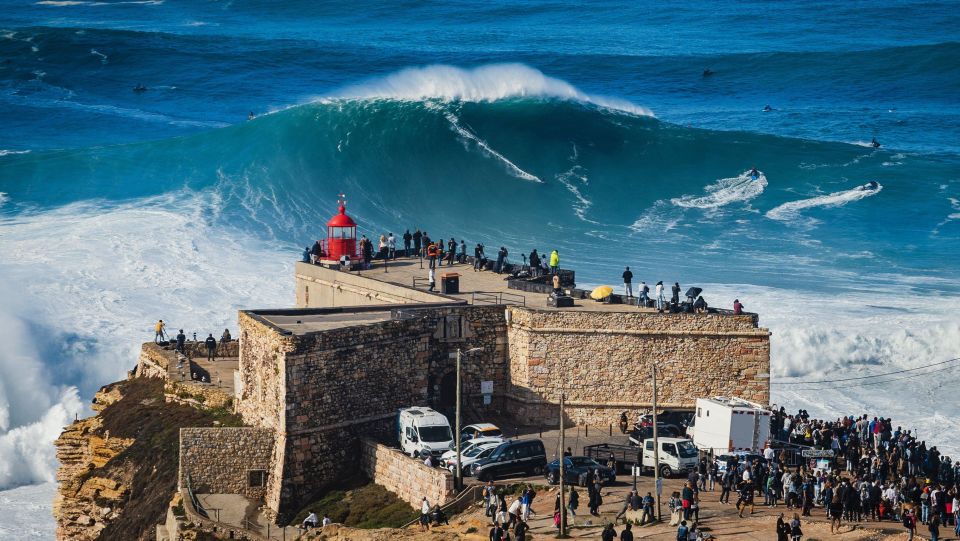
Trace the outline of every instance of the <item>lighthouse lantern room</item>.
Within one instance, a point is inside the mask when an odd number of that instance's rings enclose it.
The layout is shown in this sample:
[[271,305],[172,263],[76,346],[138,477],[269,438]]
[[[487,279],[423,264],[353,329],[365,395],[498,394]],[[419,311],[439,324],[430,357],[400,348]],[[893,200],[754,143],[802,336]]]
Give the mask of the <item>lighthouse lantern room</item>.
[[326,253],[324,258],[325,262],[336,264],[340,263],[342,256],[346,256],[352,261],[357,260],[356,222],[345,213],[346,200],[344,195],[340,194],[338,213],[329,220],[327,225],[328,231]]

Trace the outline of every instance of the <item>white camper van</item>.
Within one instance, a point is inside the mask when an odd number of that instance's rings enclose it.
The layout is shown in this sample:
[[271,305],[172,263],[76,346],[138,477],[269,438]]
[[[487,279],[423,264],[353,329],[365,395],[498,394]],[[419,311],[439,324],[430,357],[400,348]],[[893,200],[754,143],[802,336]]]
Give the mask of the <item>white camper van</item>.
[[425,406],[401,409],[398,414],[398,437],[401,449],[408,455],[421,454],[425,451],[436,457],[449,450],[454,444],[454,439],[449,422],[445,416],[430,408]]
[[[677,438],[663,437],[658,439],[660,447],[658,455],[659,461],[659,472],[661,477],[669,478],[676,474],[686,474],[696,469],[698,462],[699,453],[691,440],[684,438]],[[653,471],[654,463],[654,442],[653,438],[644,440],[642,460],[643,471]]]
[[692,435],[694,443],[699,449],[718,455],[736,451],[755,453],[762,453],[765,444],[770,438],[770,430],[771,412],[758,404],[737,398],[725,397],[697,398],[694,423],[688,430],[688,435]]

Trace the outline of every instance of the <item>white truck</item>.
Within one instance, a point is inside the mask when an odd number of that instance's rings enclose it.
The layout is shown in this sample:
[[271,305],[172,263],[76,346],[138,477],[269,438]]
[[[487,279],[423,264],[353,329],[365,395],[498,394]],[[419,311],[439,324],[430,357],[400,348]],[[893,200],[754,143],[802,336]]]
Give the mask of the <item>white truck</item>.
[[693,426],[688,427],[688,434],[698,449],[717,455],[738,451],[761,454],[770,437],[771,411],[758,404],[734,397],[715,397],[711,398],[697,398],[696,409]]
[[[686,474],[696,469],[698,462],[699,452],[691,440],[684,438],[662,437],[658,439],[660,447],[658,455],[659,461],[659,475],[664,478],[669,478],[676,474]],[[644,471],[653,471],[654,463],[654,440],[650,438],[643,441],[642,464]]]
[[450,423],[444,415],[426,406],[404,408],[398,412],[397,423],[399,444],[405,454],[420,456],[427,452],[435,457],[439,457],[454,445],[454,439]]

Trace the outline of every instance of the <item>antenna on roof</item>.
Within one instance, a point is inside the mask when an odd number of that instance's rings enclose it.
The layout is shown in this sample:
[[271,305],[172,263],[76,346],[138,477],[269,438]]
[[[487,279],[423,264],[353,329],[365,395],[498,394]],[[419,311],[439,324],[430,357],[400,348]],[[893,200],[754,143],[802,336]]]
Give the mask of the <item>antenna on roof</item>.
[[343,205],[345,205],[347,201],[344,193],[340,193],[338,199],[338,204]]

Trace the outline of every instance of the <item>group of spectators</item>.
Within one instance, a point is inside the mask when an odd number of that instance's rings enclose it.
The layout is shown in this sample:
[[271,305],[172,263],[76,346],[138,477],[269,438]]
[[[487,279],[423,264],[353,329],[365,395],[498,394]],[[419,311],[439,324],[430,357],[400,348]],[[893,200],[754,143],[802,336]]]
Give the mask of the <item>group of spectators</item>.
[[486,516],[491,518],[492,524],[489,534],[490,541],[499,541],[524,540],[529,529],[528,520],[532,512],[532,504],[537,494],[531,484],[524,487],[520,493],[506,494],[503,487],[496,487],[491,480],[484,486],[482,495],[486,510]]
[[814,509],[821,508],[831,522],[831,531],[840,533],[843,523],[894,521],[903,525],[911,540],[920,525],[926,526],[932,541],[938,540],[941,526],[952,525],[956,536],[960,533],[960,465],[914,436],[911,431],[894,425],[889,417],[849,416],[830,421],[812,419],[804,409],[791,416],[781,407],[773,416],[772,429],[779,439],[832,452],[833,458],[812,469],[804,465],[788,467],[785,449],[778,453],[768,446],[764,451],[764,459],[751,461],[733,457],[721,476],[717,460],[703,462],[698,473],[707,477],[712,485],[716,478],[722,489],[719,502],[728,504],[730,491],[736,489],[739,496],[737,504],[741,517],[748,506],[752,514],[754,493],[764,496],[764,505],[774,508],[784,502],[787,508],[799,511],[791,522],[778,521],[778,539],[799,538],[799,517],[812,515]]
[[[205,346],[207,355],[207,360],[213,362],[217,356],[218,342],[210,332],[207,337],[203,342]],[[161,318],[154,324],[155,336],[155,343],[167,343],[168,339],[166,331],[166,324]],[[187,337],[183,329],[179,329],[177,334],[174,338],[175,350],[182,355],[186,355],[186,345]],[[222,347],[233,339],[228,329],[224,329],[219,343]],[[195,332],[193,335],[193,341],[197,342],[197,336]]]

